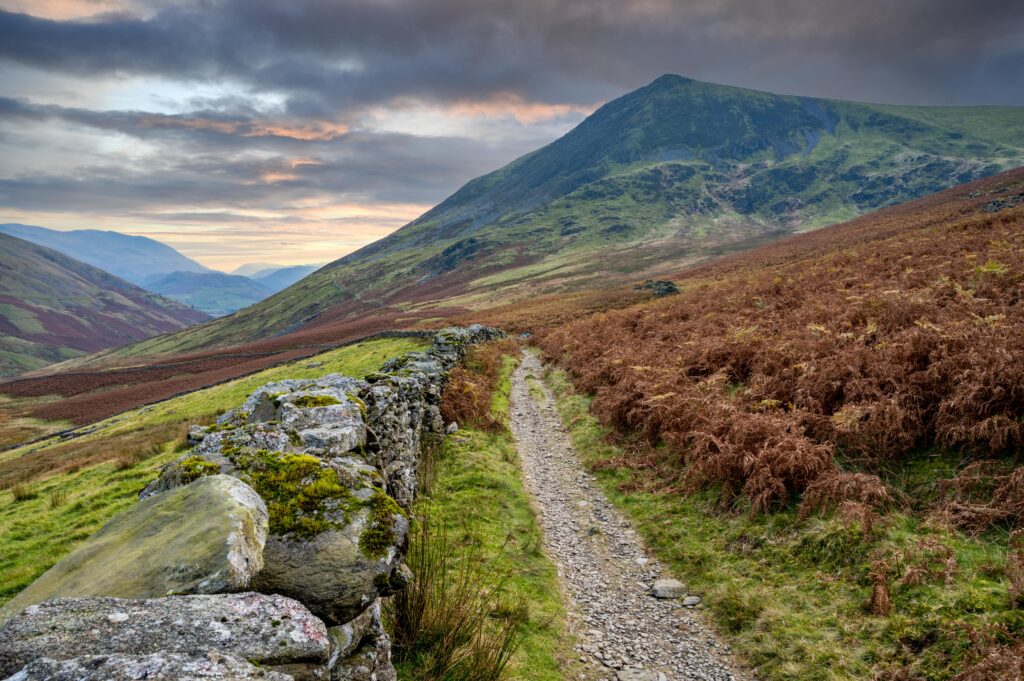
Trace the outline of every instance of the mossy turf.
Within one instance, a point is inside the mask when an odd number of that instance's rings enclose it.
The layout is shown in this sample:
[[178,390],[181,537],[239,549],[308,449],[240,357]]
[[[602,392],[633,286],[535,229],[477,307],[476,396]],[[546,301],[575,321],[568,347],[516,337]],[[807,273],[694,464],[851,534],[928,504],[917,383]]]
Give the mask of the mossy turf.
[[[375,370],[387,359],[424,346],[419,339],[380,339],[333,350],[316,357],[324,366],[309,367],[306,359],[167,401],[154,406],[126,412],[99,423],[95,432],[75,442],[97,440],[110,443],[110,458],[108,462],[33,480],[28,486],[34,494],[30,499],[14,501],[12,490],[0,490],[0,604],[7,601],[120,511],[137,502],[137,492],[158,475],[160,467],[180,457],[185,449],[183,441],[156,443],[156,453],[128,469],[118,470],[114,462],[119,455],[118,437],[169,423],[205,422],[227,409],[237,406],[256,388],[266,383],[287,378],[311,378],[334,372],[359,378]],[[55,440],[3,453],[0,461],[23,456],[35,456],[61,443]],[[56,505],[50,499],[61,499]]]
[[[800,520],[793,509],[756,517],[719,513],[713,492],[686,497],[676,491],[649,491],[633,470],[623,465],[626,453],[606,440],[607,430],[589,414],[590,398],[575,393],[563,371],[550,371],[545,379],[554,392],[557,407],[575,445],[613,503],[626,512],[653,551],[691,586],[691,591],[703,597],[712,619],[743,660],[765,681],[823,681],[876,678],[876,674],[895,670],[909,674],[906,678],[934,681],[953,678],[978,650],[973,634],[1003,642],[1024,636],[1024,611],[1012,606],[1004,573],[1007,537],[1002,531],[973,538],[901,513],[890,513],[872,535],[832,517]],[[872,616],[866,608],[872,592],[871,570],[875,558],[889,561],[892,610],[887,617]],[[909,487],[922,484],[936,466],[931,456],[901,472]]]
[[[565,627],[565,615],[555,568],[543,552],[539,527],[529,497],[522,484],[521,471],[514,442],[508,431],[488,432],[465,428],[444,440],[430,498],[423,497],[416,503],[415,514],[428,513],[447,528],[454,546],[459,547],[459,559],[469,555],[492,561],[493,569],[510,574],[506,587],[513,600],[521,599],[528,605],[528,620],[523,641],[508,670],[506,678],[527,681],[562,681],[571,657],[572,643]],[[511,374],[516,361],[506,356],[492,406],[494,414],[507,421]],[[399,667],[399,679],[414,680],[414,670]]]

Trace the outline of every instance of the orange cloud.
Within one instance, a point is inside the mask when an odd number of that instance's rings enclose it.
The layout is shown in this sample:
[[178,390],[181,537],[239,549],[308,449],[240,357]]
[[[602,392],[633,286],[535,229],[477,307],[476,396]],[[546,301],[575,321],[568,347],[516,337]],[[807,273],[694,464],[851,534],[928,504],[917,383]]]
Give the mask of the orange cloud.
[[515,93],[500,93],[485,100],[461,100],[447,106],[445,110],[452,114],[473,117],[512,117],[525,125],[571,114],[589,115],[597,108],[597,104],[584,105],[554,104],[527,101]]
[[127,5],[121,0],[0,0],[0,9],[30,14],[34,16],[55,20],[65,20],[82,18],[105,12],[125,10]]
[[262,182],[267,184],[298,179],[300,175],[297,171],[304,167],[323,165],[319,160],[308,158],[299,158],[282,162],[275,168],[264,171],[259,177]]
[[316,121],[296,123],[241,120],[223,120],[193,116],[185,116],[154,114],[144,114],[139,119],[139,124],[144,127],[156,129],[180,129],[209,131],[227,135],[236,135],[244,137],[281,137],[304,141],[327,141],[340,137],[349,131],[348,126],[328,121]]

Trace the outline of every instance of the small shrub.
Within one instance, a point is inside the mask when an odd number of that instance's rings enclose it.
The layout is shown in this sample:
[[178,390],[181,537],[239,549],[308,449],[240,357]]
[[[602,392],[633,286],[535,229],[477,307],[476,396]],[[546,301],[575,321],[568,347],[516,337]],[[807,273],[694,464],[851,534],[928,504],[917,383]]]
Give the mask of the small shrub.
[[873,563],[869,576],[872,582],[872,593],[867,608],[874,615],[883,617],[888,616],[892,608],[892,604],[889,586],[889,577],[890,567],[889,563],[883,560],[878,560]]
[[113,463],[116,470],[121,471],[127,470],[133,468],[141,462],[143,458],[142,452],[138,451],[131,451],[120,455],[114,459]]
[[29,483],[19,482],[11,486],[11,490],[14,502],[21,502],[37,497],[37,492]]
[[54,490],[49,497],[49,508],[55,509],[64,505],[67,503],[68,497],[67,492],[62,490]]
[[499,379],[503,356],[518,354],[518,345],[515,340],[505,339],[476,345],[469,350],[463,365],[451,369],[441,402],[441,414],[446,423],[451,422],[468,425],[483,430],[500,430],[505,427],[501,419],[495,417],[492,411],[492,400]]

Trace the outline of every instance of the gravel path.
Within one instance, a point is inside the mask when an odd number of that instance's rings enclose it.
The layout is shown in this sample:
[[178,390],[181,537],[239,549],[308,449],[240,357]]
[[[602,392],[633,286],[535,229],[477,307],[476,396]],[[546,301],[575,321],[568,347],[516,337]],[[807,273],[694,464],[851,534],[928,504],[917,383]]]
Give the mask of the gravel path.
[[511,429],[518,443],[526,486],[540,512],[546,551],[556,565],[568,603],[570,625],[577,637],[582,679],[627,681],[726,680],[746,678],[731,667],[729,651],[701,625],[698,611],[684,607],[682,599],[657,599],[650,594],[654,581],[666,577],[655,559],[648,557],[642,542],[630,525],[612,506],[579,461],[556,412],[550,393],[542,383],[534,382],[545,394],[539,402],[531,398],[529,376],[541,378],[542,365],[534,355],[526,352],[512,379]]

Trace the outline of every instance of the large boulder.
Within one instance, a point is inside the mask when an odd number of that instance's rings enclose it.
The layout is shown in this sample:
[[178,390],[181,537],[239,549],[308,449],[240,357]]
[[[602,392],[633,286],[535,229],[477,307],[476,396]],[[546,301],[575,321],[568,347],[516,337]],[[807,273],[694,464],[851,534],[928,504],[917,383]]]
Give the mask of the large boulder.
[[263,565],[263,550],[268,531],[268,510],[260,496],[239,479],[222,474],[197,479],[186,486],[146,500],[116,516],[90,538],[0,609],[0,623],[30,605],[54,598],[103,596],[129,598],[153,598],[170,594],[219,593],[245,590]]
[[10,677],[6,681],[136,681],[143,679],[150,681],[205,681],[211,679],[220,679],[228,681],[256,680],[267,681],[292,681],[293,676],[263,669],[237,657],[215,653],[197,656],[178,653],[154,653],[145,655],[120,654],[83,656],[67,660],[57,660],[50,658],[40,658],[26,665],[21,671]]
[[178,596],[144,600],[105,598],[58,599],[31,606],[0,627],[0,679],[13,674],[34,661],[42,659],[69,660],[83,656],[120,654],[139,656],[174,653],[196,656],[212,652],[230,656],[273,670],[284,670],[298,678],[317,678],[325,675],[331,643],[325,625],[298,602],[281,596],[245,593],[240,594]]
[[265,567],[253,582],[253,587],[261,592],[282,594],[299,600],[329,625],[343,624],[356,616],[381,595],[387,595],[404,586],[405,578],[402,569],[402,554],[409,522],[394,501],[379,489],[363,488],[351,491],[353,503],[343,520],[340,514],[331,514],[339,520],[321,531],[306,533],[301,525],[282,525],[281,532],[272,532],[267,541],[264,552]]

